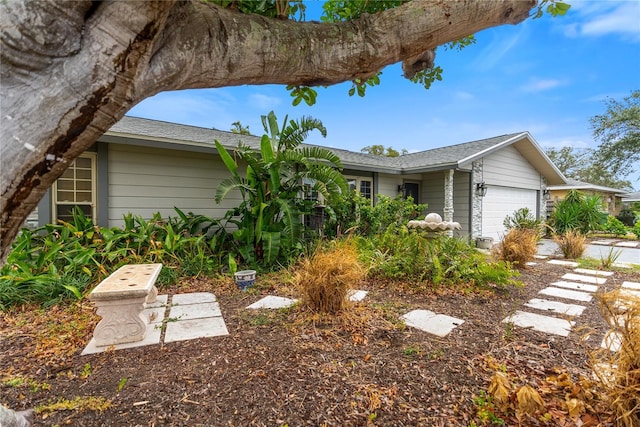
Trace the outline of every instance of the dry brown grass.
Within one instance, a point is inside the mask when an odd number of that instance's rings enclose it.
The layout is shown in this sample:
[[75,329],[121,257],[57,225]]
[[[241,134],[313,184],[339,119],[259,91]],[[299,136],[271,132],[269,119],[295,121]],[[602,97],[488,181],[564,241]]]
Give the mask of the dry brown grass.
[[608,335],[608,342],[618,342],[620,348],[616,351],[601,349],[592,354],[592,364],[595,374],[605,391],[606,396],[616,416],[616,426],[635,427],[640,426],[640,297],[619,290],[600,295],[601,310],[611,329],[615,335]]
[[586,237],[576,230],[570,230],[562,235],[556,235],[553,239],[559,246],[565,258],[570,259],[577,259],[581,257],[586,249]]
[[358,260],[356,248],[350,240],[333,242],[328,249],[318,249],[311,257],[303,259],[297,269],[296,276],[296,285],[302,297],[301,302],[312,310],[323,313],[336,313],[346,308],[349,302],[349,291],[361,282],[365,276],[366,270]]
[[533,260],[537,250],[537,244],[539,240],[539,234],[538,230],[532,229],[523,229],[513,228],[507,233],[499,244],[494,246],[492,253],[496,259],[507,261],[520,266],[524,266],[526,262]]

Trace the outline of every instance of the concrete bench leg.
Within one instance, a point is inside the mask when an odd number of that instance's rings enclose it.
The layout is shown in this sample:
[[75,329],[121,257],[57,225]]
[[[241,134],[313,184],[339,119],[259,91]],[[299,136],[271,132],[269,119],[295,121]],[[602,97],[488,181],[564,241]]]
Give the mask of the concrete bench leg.
[[155,285],[153,285],[150,290],[145,300],[145,303],[150,304],[156,302],[158,293],[158,291]]
[[144,338],[149,321],[143,314],[145,297],[134,298],[115,300],[98,300],[94,302],[97,307],[97,312],[102,318],[95,328],[93,335],[97,346],[107,346],[140,341]]

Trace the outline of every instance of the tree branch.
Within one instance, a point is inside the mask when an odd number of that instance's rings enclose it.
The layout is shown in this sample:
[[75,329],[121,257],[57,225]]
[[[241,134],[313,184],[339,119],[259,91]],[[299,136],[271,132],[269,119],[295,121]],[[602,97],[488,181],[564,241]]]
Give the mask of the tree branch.
[[425,53],[445,43],[459,39],[484,29],[506,23],[515,24],[527,18],[536,1],[532,0],[465,1],[444,2],[429,0],[413,0],[397,8],[370,15],[366,14],[356,21],[329,24],[323,23],[285,21],[247,14],[243,15],[211,4],[196,2],[174,8],[151,64],[148,82],[142,84],[144,93],[155,87],[176,89],[229,86],[247,84],[328,85],[353,80],[360,77],[373,75],[387,65],[406,60],[409,68],[420,62],[431,63],[423,60]]

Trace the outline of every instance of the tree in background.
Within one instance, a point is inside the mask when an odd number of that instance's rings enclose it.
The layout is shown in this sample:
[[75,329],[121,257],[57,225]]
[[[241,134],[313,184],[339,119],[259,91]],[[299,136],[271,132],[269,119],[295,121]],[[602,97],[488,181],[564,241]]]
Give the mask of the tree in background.
[[361,152],[373,155],[391,157],[397,157],[401,154],[404,155],[408,153],[406,149],[403,149],[399,152],[391,147],[385,147],[382,145],[371,145],[361,149]]
[[231,132],[235,134],[245,135],[249,135],[251,134],[249,128],[249,126],[243,126],[240,121],[237,121],[232,123],[232,125]]
[[640,172],[640,90],[635,90],[621,101],[610,99],[606,101],[607,108],[605,114],[593,116],[590,120],[594,138],[600,142],[595,155],[595,163],[602,164],[607,171],[614,177],[625,177],[632,173]]
[[563,147],[559,149],[553,149],[547,150],[547,155],[564,175],[568,178],[592,184],[625,190],[631,190],[633,187],[630,181],[621,179],[617,176],[613,174],[611,170],[607,169],[605,164],[598,160],[598,153],[592,149],[579,149],[571,147]]
[[[427,86],[431,80],[441,78],[434,63],[435,49],[442,45],[459,48],[471,42],[469,35],[490,27],[519,23],[531,16],[539,16],[545,11],[553,15],[563,15],[569,6],[557,0],[466,0],[451,2],[438,2],[430,0],[394,1],[346,1],[326,2],[323,22],[296,22],[304,16],[301,1],[266,0],[262,1],[232,0],[200,1],[157,0],[112,2],[41,0],[32,2],[10,1],[0,2],[0,110],[0,210],[0,263],[4,263],[12,241],[27,217],[50,187],[76,157],[85,151],[136,104],[162,91],[186,89],[269,84],[287,85],[296,104],[303,100],[312,105],[316,95],[312,87],[351,81],[354,85],[348,92],[363,95],[365,87],[378,84],[380,70],[390,64],[402,62],[405,77]],[[33,117],[39,117],[37,126],[33,125]]]

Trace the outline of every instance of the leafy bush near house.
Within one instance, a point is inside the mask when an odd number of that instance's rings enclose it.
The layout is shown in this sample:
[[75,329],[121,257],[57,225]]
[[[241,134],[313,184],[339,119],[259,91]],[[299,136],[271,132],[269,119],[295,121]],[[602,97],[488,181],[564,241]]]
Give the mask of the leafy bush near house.
[[635,235],[637,239],[640,239],[640,221],[637,221],[634,226],[632,230],[632,231]]
[[24,228],[14,242],[6,263],[0,270],[0,310],[14,305],[36,303],[47,306],[71,299],[80,299],[91,287],[122,265],[132,263],[163,263],[164,267],[158,285],[175,283],[178,277],[215,274],[222,262],[221,247],[222,240],[217,233],[210,237],[206,233],[219,230],[217,221],[199,215],[185,214],[177,209],[178,217],[164,220],[156,213],[150,221],[137,216],[125,215],[123,227],[106,228],[97,226],[79,210],[74,210],[71,221],[58,224],[50,224],[32,231]]
[[633,227],[633,226],[636,221],[636,216],[632,210],[628,208],[626,208],[621,210],[620,214],[616,217],[619,220],[625,225],[629,227]]
[[534,213],[525,207],[514,211],[513,215],[508,215],[503,222],[504,227],[508,230],[515,229],[526,229],[539,230],[542,228],[543,222],[535,217]]
[[575,190],[570,190],[565,198],[557,203],[551,216],[550,221],[551,225],[557,234],[563,234],[570,230],[577,230],[586,235],[589,231],[598,230],[605,221],[609,214],[602,212],[602,202],[600,196],[587,196],[580,192]]
[[619,220],[616,217],[609,215],[606,222],[602,227],[602,230],[609,234],[613,234],[616,236],[626,236],[627,232],[626,226]]
[[370,236],[383,232],[390,226],[398,226],[405,225],[411,220],[425,214],[428,204],[415,204],[410,197],[406,199],[399,195],[394,198],[378,194],[376,206],[372,206],[370,200],[365,198],[355,191],[350,191],[335,198],[327,209],[330,219],[326,224],[325,235],[333,237],[352,229],[356,234],[363,236]]
[[370,276],[402,281],[409,280],[418,284],[452,286],[459,285],[485,287],[491,285],[502,287],[518,283],[513,279],[519,274],[512,270],[510,264],[502,261],[492,262],[488,261],[485,256],[474,249],[468,242],[455,238],[447,237],[427,238],[417,230],[410,230],[405,226],[390,226],[384,233],[359,240],[361,258],[370,262]]
[[[285,119],[280,127],[274,113],[270,112],[267,116],[261,116],[265,132],[261,139],[259,154],[249,147],[240,145],[231,155],[219,142],[215,141],[218,152],[231,176],[220,183],[216,191],[215,199],[218,204],[234,191],[238,192],[242,201],[237,207],[228,211],[224,219],[237,228],[231,234],[234,245],[229,249],[245,263],[252,266],[275,266],[289,263],[301,253],[304,241],[302,216],[310,213],[316,201],[303,199],[300,195],[312,191],[322,195],[326,201],[346,190],[346,181],[339,171],[343,167],[340,159],[330,150],[320,147],[299,147],[310,131],[317,130],[326,136],[326,130],[320,121],[306,116],[298,121]],[[240,173],[242,163],[246,165],[246,173]]]

